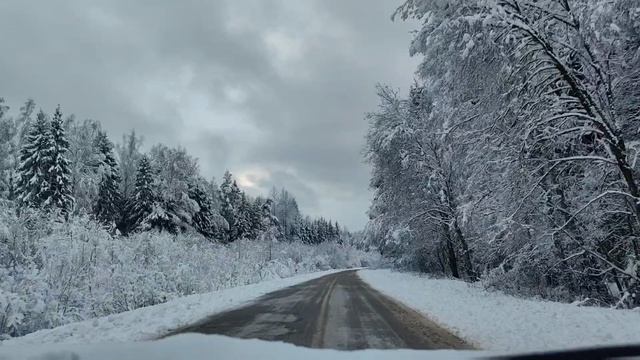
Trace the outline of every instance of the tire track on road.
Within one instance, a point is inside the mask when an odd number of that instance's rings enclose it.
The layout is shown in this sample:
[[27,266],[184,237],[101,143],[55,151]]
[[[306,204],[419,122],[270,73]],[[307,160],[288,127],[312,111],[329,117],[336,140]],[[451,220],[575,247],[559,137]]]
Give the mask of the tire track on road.
[[266,340],[282,341],[302,346],[318,348],[330,348],[348,350],[370,348],[455,349],[473,349],[470,345],[450,332],[416,312],[380,293],[365,283],[357,276],[356,271],[346,271],[329,275],[264,295],[254,302],[243,307],[214,315],[196,324],[179,329],[166,336],[189,332],[224,335],[243,338],[256,338]]

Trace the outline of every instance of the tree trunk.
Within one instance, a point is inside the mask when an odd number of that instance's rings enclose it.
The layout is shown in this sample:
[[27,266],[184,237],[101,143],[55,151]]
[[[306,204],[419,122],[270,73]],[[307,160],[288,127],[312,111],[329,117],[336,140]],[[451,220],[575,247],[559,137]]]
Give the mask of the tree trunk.
[[477,281],[478,277],[473,267],[472,259],[471,255],[472,255],[465,238],[463,235],[456,218],[453,222],[454,231],[461,245],[463,252],[463,257],[466,264],[466,273],[468,277],[471,281]]
[[445,245],[446,247],[448,260],[452,276],[459,279],[460,277],[457,258],[456,256],[455,249],[453,245],[452,240],[449,234],[447,227],[443,225],[443,229],[445,238]]

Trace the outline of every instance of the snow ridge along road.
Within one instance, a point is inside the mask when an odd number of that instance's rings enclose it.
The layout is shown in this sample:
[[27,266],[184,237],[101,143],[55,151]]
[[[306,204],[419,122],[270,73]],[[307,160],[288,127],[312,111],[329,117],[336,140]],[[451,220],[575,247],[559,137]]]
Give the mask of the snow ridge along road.
[[470,345],[413,310],[394,301],[370,287],[357,276],[355,271],[344,271],[319,278],[264,295],[252,304],[212,316],[197,324],[179,329],[170,335],[193,332],[207,334],[218,334],[241,338],[251,338],[282,341],[306,347],[350,350],[372,348],[382,349],[399,348],[424,349],[471,349]]

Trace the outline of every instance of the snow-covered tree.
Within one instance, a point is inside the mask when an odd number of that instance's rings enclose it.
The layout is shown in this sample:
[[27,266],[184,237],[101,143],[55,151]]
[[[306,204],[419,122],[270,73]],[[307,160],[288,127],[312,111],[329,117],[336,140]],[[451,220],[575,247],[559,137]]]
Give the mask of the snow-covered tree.
[[250,203],[250,212],[249,216],[251,225],[250,237],[255,238],[259,236],[262,232],[267,230],[271,215],[264,212],[271,207],[271,203],[267,204],[267,200],[266,200],[261,197],[257,197]]
[[122,142],[116,146],[116,150],[121,179],[120,193],[122,198],[121,215],[117,222],[118,229],[121,233],[126,234],[132,231],[137,221],[135,211],[135,193],[137,174],[137,168],[142,156],[140,149],[142,142],[142,138],[136,135],[135,131],[133,131],[123,136]]
[[542,0],[466,1],[409,0],[396,11],[396,17],[421,19],[421,25],[410,46],[410,54],[423,56],[416,83],[405,99],[383,87],[380,110],[369,116],[370,128],[367,138],[367,156],[373,167],[371,185],[375,192],[365,237],[405,266],[474,279],[480,273],[501,289],[547,296],[587,296],[622,306],[633,306],[638,290],[637,263],[639,225],[636,152],[640,67],[636,50],[640,43],[637,5],[627,0],[605,1]]
[[60,107],[59,105],[55,111],[50,127],[51,135],[51,161],[48,173],[50,189],[47,197],[44,202],[44,207],[53,207],[60,210],[63,215],[68,216],[69,212],[73,209],[74,199],[72,196],[70,184],[70,166],[67,154],[69,147],[69,143],[66,137]]
[[270,195],[273,202],[271,207],[273,216],[275,216],[278,220],[282,235],[286,240],[291,241],[300,240],[300,228],[302,221],[302,216],[299,209],[298,204],[294,196],[285,189],[278,190],[273,188]]
[[20,164],[18,170],[19,180],[17,186],[17,200],[22,206],[37,207],[41,207],[50,196],[51,188],[49,172],[53,161],[53,157],[52,150],[54,146],[51,136],[50,124],[44,112],[40,111],[37,116],[37,120],[32,126],[29,132],[20,154]]
[[95,140],[94,145],[96,152],[101,155],[101,168],[102,178],[99,185],[98,195],[93,208],[93,213],[98,220],[104,224],[113,228],[121,216],[122,200],[120,193],[120,179],[118,167],[113,152],[113,145],[107,136],[105,132],[99,132]]
[[66,133],[69,144],[68,158],[70,163],[72,193],[75,200],[75,214],[88,214],[92,212],[98,194],[100,183],[102,179],[103,160],[103,156],[95,146],[97,136],[102,131],[100,123],[94,120],[88,120],[78,121],[73,115],[69,115],[65,121],[65,125]]
[[213,206],[210,195],[206,192],[201,184],[189,184],[189,198],[193,200],[197,205],[197,211],[193,214],[191,222],[193,227],[199,232],[208,238],[214,240],[223,238],[228,226],[221,225],[221,216]]
[[138,164],[137,169],[136,180],[133,195],[133,202],[129,202],[132,207],[131,214],[131,223],[126,226],[127,229],[134,230],[140,226],[152,213],[154,210],[158,211],[154,207],[157,201],[154,185],[154,179],[150,161],[146,155],[142,155]]
[[221,209],[220,213],[225,219],[229,225],[229,229],[226,241],[231,242],[238,239],[240,234],[238,227],[241,203],[242,203],[242,193],[232,175],[229,171],[226,171],[223,177],[223,181],[220,186],[220,195]]
[[235,236],[238,238],[255,238],[257,235],[259,224],[256,223],[257,219],[256,212],[253,202],[250,201],[244,192],[241,192],[240,197],[240,202],[236,218],[235,228],[236,232]]
[[160,144],[153,147],[149,154],[153,170],[156,175],[156,186],[158,197],[158,206],[163,207],[163,212],[173,224],[170,228],[184,231],[191,227],[193,222],[192,218],[198,211],[198,205],[193,199],[189,197],[189,185],[195,182],[200,182],[198,165],[196,159],[189,155],[184,148],[171,148]]
[[15,171],[15,166],[14,162],[17,151],[17,147],[15,142],[18,131],[16,124],[7,114],[9,107],[5,105],[4,99],[0,97],[0,198],[7,199],[12,199],[15,185],[14,183]]

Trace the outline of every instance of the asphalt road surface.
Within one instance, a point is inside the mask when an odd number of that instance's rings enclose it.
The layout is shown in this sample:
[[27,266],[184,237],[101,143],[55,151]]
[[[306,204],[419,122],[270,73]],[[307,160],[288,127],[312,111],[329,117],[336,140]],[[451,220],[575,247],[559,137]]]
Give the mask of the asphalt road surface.
[[190,332],[209,334],[218,334],[241,338],[254,338],[266,340],[282,341],[308,347],[348,350],[371,348],[385,349],[398,348],[427,349],[470,349],[471,346],[441,327],[412,310],[394,301],[371,288],[358,277],[355,271],[346,271],[325,276],[265,295],[250,305],[215,315],[197,324],[177,330],[174,334]]

